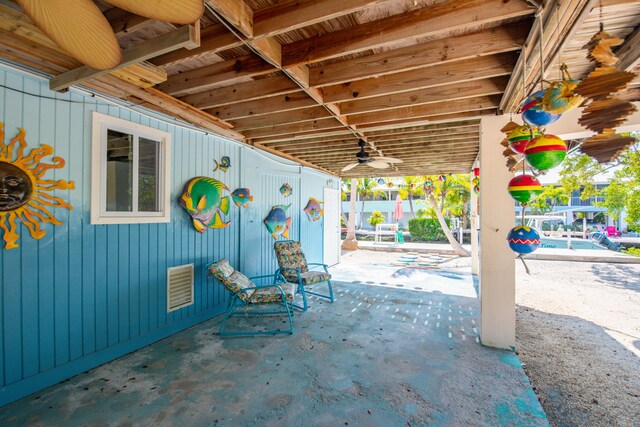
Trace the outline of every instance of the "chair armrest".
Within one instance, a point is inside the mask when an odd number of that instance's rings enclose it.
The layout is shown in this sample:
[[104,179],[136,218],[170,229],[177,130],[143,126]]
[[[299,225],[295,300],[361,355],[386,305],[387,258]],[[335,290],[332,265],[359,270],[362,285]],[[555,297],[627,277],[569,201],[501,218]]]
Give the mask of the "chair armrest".
[[308,263],[309,266],[322,266],[326,273],[328,273],[328,266],[327,264],[319,263]]
[[280,271],[276,271],[274,274],[270,275],[265,275],[249,277],[249,280],[254,281],[252,280],[258,279],[271,278],[275,281],[281,280],[282,282],[286,282],[286,281],[283,276],[278,272]]
[[286,281],[286,277],[285,279],[281,272],[284,270],[288,270],[293,271],[295,272],[298,278],[298,282],[297,283],[301,284],[302,282],[301,275],[300,277],[301,271],[301,269],[297,268],[292,268],[282,267],[278,269],[277,269],[275,274],[280,274],[283,278],[285,283]]

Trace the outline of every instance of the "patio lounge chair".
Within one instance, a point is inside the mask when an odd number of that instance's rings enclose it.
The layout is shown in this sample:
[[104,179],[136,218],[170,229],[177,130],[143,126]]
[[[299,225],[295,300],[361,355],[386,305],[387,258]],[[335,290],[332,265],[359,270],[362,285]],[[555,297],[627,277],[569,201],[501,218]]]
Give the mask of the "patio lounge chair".
[[[280,269],[276,270],[276,274],[282,274],[287,281],[298,285],[297,291],[301,293],[303,300],[303,306],[293,305],[295,307],[306,311],[308,307],[306,295],[309,294],[324,298],[334,302],[334,296],[331,281],[331,276],[328,271],[328,265],[320,263],[308,263],[302,250],[300,242],[288,240],[274,242],[274,248]],[[328,284],[329,294],[320,294],[306,290],[304,287],[325,282]],[[324,271],[314,270],[310,270],[309,265],[315,268],[322,267]]]
[[621,233],[616,227],[612,226],[607,226],[606,231],[607,236],[610,237],[620,237],[621,235]]
[[[248,278],[240,272],[234,270],[225,258],[217,262],[208,264],[206,267],[209,272],[209,277],[214,276],[232,295],[229,300],[227,309],[219,329],[219,336],[238,336],[291,333],[294,332],[292,323],[293,309],[293,304],[296,287],[295,283],[287,283],[282,275],[278,274]],[[263,331],[252,331],[228,332],[224,331],[225,321],[230,317],[236,315],[246,316],[250,315],[257,316],[274,315],[287,314],[290,329],[275,329]],[[284,310],[272,311],[255,310],[249,311],[250,306],[276,304],[284,307]],[[271,284],[258,286],[254,284],[253,280],[271,278]],[[241,312],[235,314],[236,308],[245,307]]]

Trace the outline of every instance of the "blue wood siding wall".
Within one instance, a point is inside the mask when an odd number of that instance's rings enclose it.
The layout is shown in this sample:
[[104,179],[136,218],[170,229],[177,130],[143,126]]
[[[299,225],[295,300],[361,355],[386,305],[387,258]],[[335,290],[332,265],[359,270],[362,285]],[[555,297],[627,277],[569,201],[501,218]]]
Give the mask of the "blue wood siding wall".
[[[321,199],[323,186],[330,177],[288,164],[234,143],[148,117],[96,98],[75,93],[57,94],[48,90],[47,82],[0,66],[0,119],[4,124],[5,142],[17,134],[19,126],[26,130],[29,149],[44,143],[54,146],[54,154],[67,160],[65,168],[49,171],[45,178],[75,180],[75,190],[55,192],[73,205],[73,210],[55,209],[55,217],[65,223],[61,226],[43,225],[48,234],[39,241],[31,238],[26,227],[19,225],[19,248],[10,250],[0,249],[0,406],[207,319],[221,312],[227,297],[220,286],[208,281],[204,269],[205,263],[225,257],[235,266],[244,268],[248,274],[269,274],[275,264],[272,252],[273,238],[267,233],[262,221],[274,204],[293,203],[289,211],[293,220],[292,238],[303,238],[310,260],[322,260],[322,226],[318,223],[310,223],[301,210],[310,196]],[[172,135],[171,222],[167,224],[90,225],[91,138],[93,110],[168,132]],[[228,228],[208,231],[201,235],[194,230],[190,218],[177,202],[186,180],[199,175],[212,176],[224,182],[231,191],[242,186],[251,188],[255,202],[247,209],[231,207],[227,220],[233,221]],[[195,304],[170,313],[166,309],[166,271],[169,266],[195,264]],[[226,172],[213,172],[213,161],[225,155],[230,156],[232,167]],[[285,199],[279,192],[279,186],[286,181],[293,186],[293,195]]]

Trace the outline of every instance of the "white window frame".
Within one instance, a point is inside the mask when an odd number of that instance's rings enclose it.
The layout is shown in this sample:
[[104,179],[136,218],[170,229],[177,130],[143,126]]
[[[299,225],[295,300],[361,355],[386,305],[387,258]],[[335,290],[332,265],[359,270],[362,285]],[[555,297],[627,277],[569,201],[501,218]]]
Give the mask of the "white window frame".
[[[170,133],[96,112],[92,112],[92,172],[91,195],[91,224],[128,224],[151,223],[165,223],[170,222],[170,189],[171,137]],[[108,129],[133,135],[133,189],[134,210],[136,206],[138,186],[138,142],[140,137],[160,142],[160,158],[158,164],[159,172],[158,204],[161,210],[157,212],[110,212],[106,210],[106,182],[107,166],[106,157],[107,135]]]

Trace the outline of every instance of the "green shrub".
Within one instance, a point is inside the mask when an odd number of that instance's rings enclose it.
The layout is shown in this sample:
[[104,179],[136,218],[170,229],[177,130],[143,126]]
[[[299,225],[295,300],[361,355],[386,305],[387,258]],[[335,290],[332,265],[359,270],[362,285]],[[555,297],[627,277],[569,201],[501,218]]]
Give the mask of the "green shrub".
[[373,211],[371,215],[368,219],[369,224],[374,227],[379,224],[381,224],[385,222],[385,216],[379,211]]
[[[446,241],[446,237],[440,226],[439,221],[435,218],[415,218],[409,220],[408,224],[411,237],[413,241],[419,240],[430,241]],[[450,225],[450,221],[445,218],[446,225]]]
[[640,248],[637,248],[633,247],[622,251],[624,253],[633,256],[640,257]]

